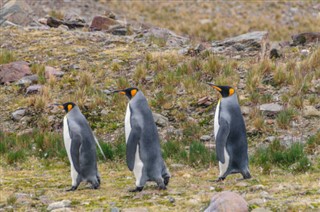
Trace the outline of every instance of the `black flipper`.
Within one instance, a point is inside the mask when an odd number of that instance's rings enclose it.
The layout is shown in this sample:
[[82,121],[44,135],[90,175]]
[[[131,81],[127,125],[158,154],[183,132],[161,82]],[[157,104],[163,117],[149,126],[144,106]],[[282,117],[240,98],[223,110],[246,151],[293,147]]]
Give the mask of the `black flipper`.
[[79,157],[81,145],[81,139],[82,139],[80,135],[79,134],[75,134],[70,131],[70,127],[69,130],[71,141],[71,150],[70,148],[71,157],[73,164],[73,165],[75,169],[78,173],[78,174],[82,173],[80,171],[80,161]]
[[140,129],[138,126],[132,125],[132,128],[129,136],[127,141],[126,148],[126,157],[127,165],[130,171],[133,171],[134,166],[135,162],[135,156],[139,139],[140,139]]
[[230,127],[227,121],[221,118],[219,120],[219,129],[216,138],[216,151],[218,160],[222,163],[225,163],[224,150],[226,146],[227,139],[230,131]]

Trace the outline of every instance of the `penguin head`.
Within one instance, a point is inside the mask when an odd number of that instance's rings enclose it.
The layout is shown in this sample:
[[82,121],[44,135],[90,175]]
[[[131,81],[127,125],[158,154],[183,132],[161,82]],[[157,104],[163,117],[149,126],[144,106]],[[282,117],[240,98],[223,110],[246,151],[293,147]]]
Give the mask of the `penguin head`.
[[128,89],[113,91],[124,95],[125,95],[130,99],[131,99],[136,95],[139,90],[138,88],[134,88],[130,87],[132,88],[126,88]]
[[233,95],[235,92],[235,91],[232,87],[228,86],[221,86],[215,85],[211,83],[208,83],[209,85],[218,91],[219,91],[222,96],[222,98],[228,97]]
[[54,104],[60,108],[65,110],[66,112],[67,113],[73,109],[76,105],[75,103],[71,102],[66,102],[68,103],[60,104]]

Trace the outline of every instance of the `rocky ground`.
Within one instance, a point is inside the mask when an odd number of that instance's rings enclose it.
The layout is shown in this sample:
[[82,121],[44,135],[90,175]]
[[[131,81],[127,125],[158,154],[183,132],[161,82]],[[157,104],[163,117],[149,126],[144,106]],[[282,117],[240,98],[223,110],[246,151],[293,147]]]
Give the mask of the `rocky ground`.
[[[133,208],[137,211],[147,211],[172,210],[177,211],[204,210],[215,193],[228,190],[241,194],[248,203],[250,211],[262,207],[267,210],[278,211],[286,210],[295,211],[319,208],[320,132],[320,62],[319,33],[317,25],[319,18],[319,4],[282,3],[276,4],[261,3],[236,5],[232,3],[222,3],[211,13],[213,5],[206,3],[189,4],[179,2],[159,4],[160,11],[152,9],[152,5],[139,2],[125,3],[121,6],[116,2],[88,1],[85,5],[80,1],[42,1],[41,5],[33,1],[10,1],[6,0],[0,15],[1,52],[0,63],[0,138],[17,134],[21,136],[30,134],[34,129],[44,132],[61,133],[63,113],[52,105],[58,102],[74,101],[79,105],[101,142],[111,144],[123,139],[123,123],[127,99],[110,93],[112,90],[136,85],[144,92],[153,111],[163,144],[173,141],[183,145],[183,149],[189,150],[190,143],[196,141],[214,151],[212,134],[214,109],[219,96],[206,83],[228,84],[236,88],[247,127],[253,179],[246,181],[236,181],[237,176],[232,176],[223,183],[210,182],[218,175],[218,167],[212,164],[172,157],[166,158],[173,176],[168,191],[157,191],[152,183],[140,194],[131,194],[126,191],[133,185],[133,177],[122,160],[118,161],[99,162],[103,183],[98,192],[84,187],[73,193],[64,192],[70,183],[68,164],[56,158],[40,159],[32,155],[24,162],[11,163],[6,151],[20,151],[23,147],[11,145],[1,141],[1,182],[0,210],[52,210],[56,207],[65,207],[69,210],[92,210],[101,211],[105,208],[115,211]],[[256,162],[260,157],[258,149],[274,143],[280,141],[281,148],[289,148],[295,143],[302,143],[307,160],[304,169],[301,160],[286,167],[270,162],[266,165]],[[234,25],[221,29],[220,22],[232,23],[230,17],[239,17]],[[267,17],[257,19],[256,9]],[[233,16],[223,16],[229,7]],[[250,8],[254,13],[249,13],[243,8]],[[26,142],[36,143],[35,138]],[[264,8],[271,8],[273,13],[269,12]],[[61,200],[66,201],[50,205]],[[171,17],[182,24],[177,24]],[[45,147],[38,151],[46,151]]]

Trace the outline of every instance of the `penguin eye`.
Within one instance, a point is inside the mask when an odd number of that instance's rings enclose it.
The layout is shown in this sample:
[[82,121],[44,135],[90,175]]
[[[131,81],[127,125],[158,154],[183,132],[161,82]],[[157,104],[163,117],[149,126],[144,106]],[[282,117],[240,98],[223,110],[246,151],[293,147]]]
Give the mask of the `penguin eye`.
[[235,91],[233,90],[235,89],[231,88],[229,90],[229,96],[233,95]]
[[131,91],[131,96],[134,97],[136,95],[137,91],[136,89],[132,90]]
[[69,103],[67,107],[68,111],[68,112],[74,107],[70,104]]

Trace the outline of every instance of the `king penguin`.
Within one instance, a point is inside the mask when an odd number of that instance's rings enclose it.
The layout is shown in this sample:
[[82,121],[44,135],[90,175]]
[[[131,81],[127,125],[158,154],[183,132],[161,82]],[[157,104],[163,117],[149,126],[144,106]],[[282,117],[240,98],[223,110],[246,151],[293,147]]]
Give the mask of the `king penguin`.
[[128,190],[131,192],[139,192],[143,190],[143,188],[147,181],[155,181],[160,189],[165,189],[169,182],[170,177],[171,177],[165,164],[161,154],[160,141],[156,125],[154,121],[152,113],[148,105],[148,103],[143,93],[136,88],[128,88],[124,90],[113,91],[125,95],[129,98],[129,104],[128,102],[125,118],[125,127],[126,149],[126,159],[129,170],[134,172],[136,180],[136,188]]
[[246,131],[245,124],[240,108],[238,101],[237,95],[232,87],[226,86],[218,86],[211,83],[207,83],[211,86],[218,91],[219,91],[222,97],[220,99],[216,107],[215,115],[214,120],[214,133],[216,144],[216,150],[217,158],[219,162],[219,168],[220,172],[219,177],[217,181],[221,181],[225,179],[229,174],[241,173],[244,179],[248,179],[251,178],[248,166],[248,147],[246,135]]
[[86,119],[79,109],[79,107],[72,102],[68,102],[63,104],[56,104],[59,108],[64,109],[67,113],[64,118],[63,125],[63,133],[64,143],[71,167],[72,187],[66,191],[72,191],[76,190],[80,183],[84,181],[91,183],[93,189],[99,188],[100,184],[100,176],[97,167],[96,144],[97,144],[104,157],[105,157],[98,142],[93,133]]

